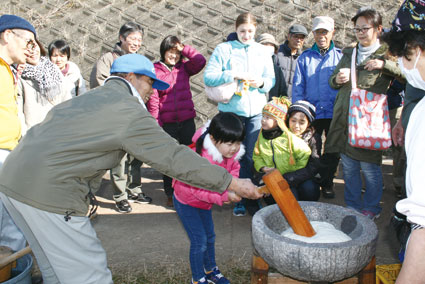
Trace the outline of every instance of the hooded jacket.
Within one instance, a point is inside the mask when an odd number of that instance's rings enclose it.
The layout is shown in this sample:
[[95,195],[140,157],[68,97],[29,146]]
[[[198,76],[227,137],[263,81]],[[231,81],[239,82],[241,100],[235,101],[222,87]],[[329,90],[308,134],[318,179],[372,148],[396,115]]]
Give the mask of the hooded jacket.
[[275,84],[275,80],[274,69],[272,59],[264,46],[255,42],[248,44],[244,44],[237,40],[218,44],[210,58],[204,73],[204,83],[208,86],[213,87],[232,82],[235,80],[234,76],[234,72],[248,73],[253,76],[263,79],[264,85],[260,88],[249,87],[248,94],[240,96],[234,95],[228,103],[218,103],[218,110],[224,112],[231,112],[244,117],[252,117],[261,113],[263,108],[267,101],[266,95]]
[[[222,193],[208,191],[203,189],[192,186],[176,180],[174,180],[174,196],[179,202],[198,208],[207,210],[211,209],[213,204],[222,205],[223,203],[228,201],[228,194],[227,190]],[[225,169],[234,177],[239,177],[240,166],[238,160],[244,155],[245,151],[243,144],[239,151],[231,158],[224,158],[213,143],[208,133],[204,139],[202,152],[201,156],[207,159],[212,164],[217,165]],[[207,124],[203,128],[198,130],[191,140],[195,143],[190,146],[192,150],[196,151],[194,145],[198,139],[206,130]]]
[[154,63],[155,71],[158,78],[159,79],[166,82],[171,86],[167,89],[162,91],[154,89],[154,92],[147,105],[148,109],[154,118],[156,118],[161,127],[164,123],[172,123],[181,122],[195,117],[196,115],[190,87],[190,77],[197,74],[202,70],[206,63],[206,58],[194,48],[188,45],[185,45],[181,53],[181,57],[185,57],[189,60],[185,59],[181,60],[171,69],[161,61]]
[[[301,138],[293,134],[289,131],[285,132],[281,135],[273,139],[266,139],[261,131],[253,154],[253,159],[255,170],[259,172],[261,168],[266,167],[276,168],[283,174],[305,168],[309,160],[311,154],[311,150],[307,143]],[[292,153],[295,164],[291,164],[290,153]],[[291,139],[291,143],[289,143],[289,139]],[[289,147],[292,147],[291,152]]]

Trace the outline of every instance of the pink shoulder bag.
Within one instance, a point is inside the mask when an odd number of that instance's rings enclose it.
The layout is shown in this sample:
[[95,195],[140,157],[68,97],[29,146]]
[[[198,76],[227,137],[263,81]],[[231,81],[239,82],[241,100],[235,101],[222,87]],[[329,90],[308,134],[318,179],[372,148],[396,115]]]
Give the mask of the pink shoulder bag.
[[356,48],[354,48],[351,63],[351,74],[352,88],[349,105],[348,126],[348,142],[353,147],[375,150],[383,150],[388,149],[391,145],[391,128],[390,124],[387,97],[385,94],[378,94],[365,90],[357,88],[356,79]]

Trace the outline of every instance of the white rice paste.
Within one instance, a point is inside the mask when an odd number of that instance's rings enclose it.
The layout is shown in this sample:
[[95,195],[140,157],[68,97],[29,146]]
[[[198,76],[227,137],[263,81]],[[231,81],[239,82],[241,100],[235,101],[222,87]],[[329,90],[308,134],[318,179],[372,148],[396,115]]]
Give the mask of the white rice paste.
[[282,232],[282,236],[304,242],[309,243],[337,243],[344,242],[352,240],[349,236],[341,231],[336,229],[333,225],[327,222],[316,221],[312,221],[311,224],[316,233],[313,237],[306,237],[298,235],[294,233],[291,227]]

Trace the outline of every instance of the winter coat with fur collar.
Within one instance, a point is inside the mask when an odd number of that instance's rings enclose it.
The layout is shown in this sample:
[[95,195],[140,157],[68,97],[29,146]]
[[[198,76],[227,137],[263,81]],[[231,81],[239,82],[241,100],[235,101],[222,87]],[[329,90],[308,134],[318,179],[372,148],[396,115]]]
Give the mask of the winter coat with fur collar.
[[[175,198],[181,203],[194,207],[207,210],[211,209],[212,205],[215,204],[222,206],[223,203],[228,201],[228,194],[227,190],[222,193],[209,191],[186,184],[177,180],[173,180]],[[204,139],[202,152],[201,156],[207,159],[212,164],[220,166],[226,169],[233,177],[239,177],[239,172],[240,168],[239,159],[245,154],[245,149],[242,144],[239,152],[235,154],[232,158],[224,158],[213,143],[208,133]],[[193,137],[192,140],[194,144],[206,129],[206,125],[204,127],[198,130]],[[190,147],[195,151],[195,147],[193,143]]]

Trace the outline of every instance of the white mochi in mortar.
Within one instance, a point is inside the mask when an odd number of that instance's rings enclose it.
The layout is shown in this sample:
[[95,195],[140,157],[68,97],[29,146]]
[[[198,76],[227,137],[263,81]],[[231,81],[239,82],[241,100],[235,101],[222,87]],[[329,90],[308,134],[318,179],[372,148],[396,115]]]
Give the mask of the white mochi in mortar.
[[304,242],[309,243],[337,243],[344,242],[352,240],[349,236],[341,231],[336,229],[333,225],[327,222],[316,221],[312,221],[311,224],[316,233],[313,237],[306,237],[298,235],[294,233],[291,227],[282,232],[282,236]]

